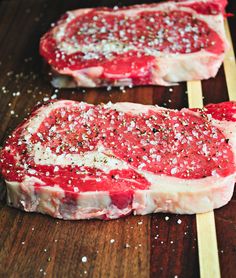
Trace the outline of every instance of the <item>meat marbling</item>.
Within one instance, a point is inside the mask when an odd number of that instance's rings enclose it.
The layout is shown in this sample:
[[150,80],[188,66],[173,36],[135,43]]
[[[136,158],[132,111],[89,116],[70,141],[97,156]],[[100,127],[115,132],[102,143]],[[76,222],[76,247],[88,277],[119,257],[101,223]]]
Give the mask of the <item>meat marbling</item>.
[[181,111],[152,106],[130,103],[103,104],[95,106],[85,103],[66,100],[60,100],[51,102],[35,109],[29,117],[12,134],[7,141],[0,154],[0,165],[2,174],[6,182],[8,204],[26,211],[34,211],[48,214],[54,217],[66,219],[85,219],[92,218],[111,219],[120,217],[131,213],[138,214],[146,214],[156,212],[169,212],[183,214],[203,213],[222,206],[228,202],[232,196],[235,180],[236,120],[236,102],[230,102],[209,105],[204,109],[182,109]]
[[224,10],[227,0],[201,0],[199,1],[190,1],[168,2],[156,4],[130,6],[117,9],[101,8],[81,9],[67,12],[41,39],[40,46],[40,52],[52,69],[54,76],[52,83],[55,87],[74,87],[78,86],[85,87],[149,85],[172,85],[182,81],[207,79],[215,76],[223,60],[227,45],[224,28]]

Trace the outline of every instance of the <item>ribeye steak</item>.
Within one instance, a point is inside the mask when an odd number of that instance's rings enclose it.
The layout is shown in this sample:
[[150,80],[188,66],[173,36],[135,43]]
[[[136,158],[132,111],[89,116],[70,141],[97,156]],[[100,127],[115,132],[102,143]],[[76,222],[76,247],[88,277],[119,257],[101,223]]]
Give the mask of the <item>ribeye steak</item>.
[[54,73],[54,78],[52,84],[56,87],[73,87],[80,86],[84,87],[117,86],[148,85],[148,84],[171,85],[181,81],[205,79],[215,76],[223,60],[227,45],[224,28],[224,8],[226,4],[225,0],[202,0],[198,1],[165,2],[159,4],[139,5],[120,8],[99,8],[81,9],[68,12],[53,26],[51,30],[42,37],[40,44],[40,53],[50,65]]
[[48,214],[54,217],[66,219],[83,219],[92,218],[111,219],[120,217],[130,213],[139,214],[146,214],[154,212],[168,212],[186,214],[203,213],[222,206],[228,202],[232,196],[235,180],[236,120],[236,103],[232,102],[210,105],[200,110],[182,109],[181,111],[152,106],[130,103],[105,104],[96,106],[85,103],[66,100],[51,102],[34,110],[28,119],[19,126],[8,139],[1,152],[1,170],[6,183],[8,204],[26,211],[35,211]]

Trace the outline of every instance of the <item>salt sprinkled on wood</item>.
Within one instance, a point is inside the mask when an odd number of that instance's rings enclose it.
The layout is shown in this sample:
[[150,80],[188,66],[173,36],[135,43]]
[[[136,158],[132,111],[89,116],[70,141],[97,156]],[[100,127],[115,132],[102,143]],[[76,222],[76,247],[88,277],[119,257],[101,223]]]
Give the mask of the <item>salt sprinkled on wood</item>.
[[87,257],[85,256],[83,256],[81,260],[84,264],[85,263],[87,262]]

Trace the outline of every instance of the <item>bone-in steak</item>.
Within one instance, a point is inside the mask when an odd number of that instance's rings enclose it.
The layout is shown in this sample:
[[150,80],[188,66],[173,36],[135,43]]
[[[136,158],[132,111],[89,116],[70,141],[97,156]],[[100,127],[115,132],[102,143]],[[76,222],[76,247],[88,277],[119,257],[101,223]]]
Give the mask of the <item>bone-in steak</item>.
[[116,9],[102,8],[83,9],[67,12],[50,31],[43,36],[40,43],[40,53],[51,66],[54,73],[53,85],[57,87],[74,87],[78,86],[87,87],[135,85],[145,85],[150,84],[169,85],[182,81],[201,79],[205,79],[215,76],[222,62],[227,46],[223,22],[224,18],[223,13],[226,1],[200,0],[202,1],[191,1],[169,2],[147,5],[138,5]]
[[9,138],[1,152],[1,168],[2,174],[6,181],[8,204],[26,211],[36,211],[60,218],[67,219],[74,219],[97,218],[108,219],[117,218],[130,213],[139,214],[145,214],[155,212],[169,212],[187,214],[206,212],[224,205],[230,200],[233,192],[235,177],[236,124],[235,119],[236,103],[232,102],[210,105],[201,110],[182,109],[181,111],[152,106],[130,103],[123,103],[100,105],[96,106],[80,102],[60,100],[48,104],[36,109],[25,122],[20,125]]

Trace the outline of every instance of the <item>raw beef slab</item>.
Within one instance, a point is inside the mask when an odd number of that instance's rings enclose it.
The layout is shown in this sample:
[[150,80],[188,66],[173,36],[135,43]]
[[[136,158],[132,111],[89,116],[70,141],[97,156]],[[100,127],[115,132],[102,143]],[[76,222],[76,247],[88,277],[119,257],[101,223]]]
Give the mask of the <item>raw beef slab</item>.
[[105,104],[96,106],[85,103],[66,100],[62,100],[49,103],[35,110],[26,121],[19,126],[8,139],[1,152],[1,170],[6,182],[8,204],[26,211],[34,211],[48,214],[54,217],[66,219],[87,219],[91,218],[110,219],[118,218],[131,213],[143,215],[154,212],[169,212],[183,214],[203,213],[225,205],[230,199],[233,192],[235,180],[236,120],[236,103],[230,102],[208,105],[205,109],[197,110],[184,109],[180,111],[145,105],[130,103]]
[[104,8],[81,9],[67,12],[41,39],[40,46],[40,52],[52,69],[54,76],[52,83],[55,87],[78,87],[122,86],[145,85],[172,85],[182,81],[207,79],[215,76],[223,60],[227,45],[224,28],[224,10],[227,0],[201,0],[195,1],[168,2],[157,4],[146,4],[112,9]]

